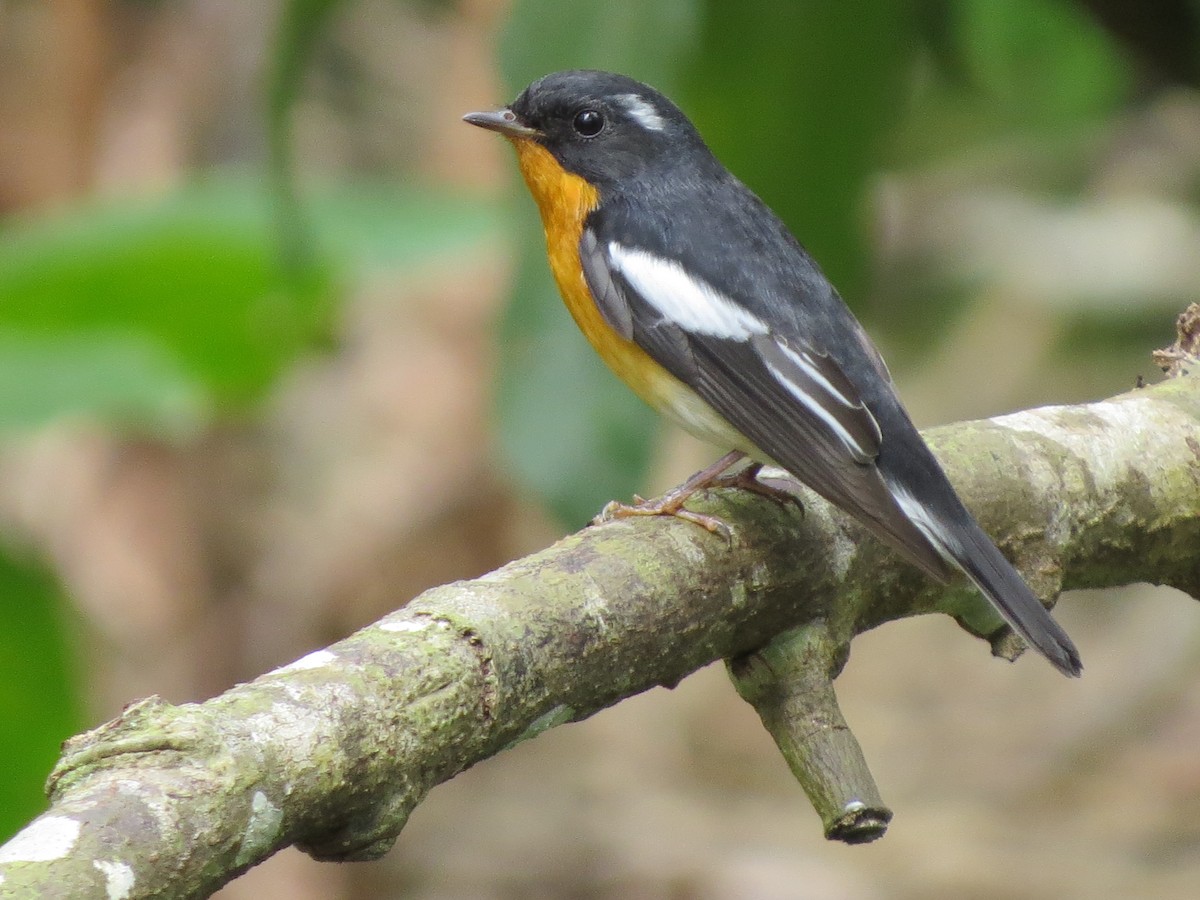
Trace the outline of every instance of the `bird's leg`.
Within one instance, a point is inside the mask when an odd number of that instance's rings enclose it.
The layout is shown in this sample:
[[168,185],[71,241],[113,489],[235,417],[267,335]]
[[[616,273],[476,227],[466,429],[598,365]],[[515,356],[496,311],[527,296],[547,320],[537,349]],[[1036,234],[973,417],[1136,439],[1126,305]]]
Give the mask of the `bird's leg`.
[[751,464],[733,473],[725,474],[713,479],[709,485],[713,486],[730,487],[745,490],[771,500],[781,505],[794,504],[803,512],[803,504],[799,497],[785,486],[791,482],[776,479],[774,484],[757,478],[764,464],[752,461]]
[[633,504],[627,504],[616,501],[609,502],[593,520],[593,524],[600,524],[614,519],[635,516],[650,516],[669,515],[697,524],[712,533],[731,539],[729,527],[717,517],[705,515],[688,510],[683,506],[693,494],[712,485],[733,465],[746,456],[735,449],[712,464],[689,477],[686,481],[657,498],[649,501],[635,494]]

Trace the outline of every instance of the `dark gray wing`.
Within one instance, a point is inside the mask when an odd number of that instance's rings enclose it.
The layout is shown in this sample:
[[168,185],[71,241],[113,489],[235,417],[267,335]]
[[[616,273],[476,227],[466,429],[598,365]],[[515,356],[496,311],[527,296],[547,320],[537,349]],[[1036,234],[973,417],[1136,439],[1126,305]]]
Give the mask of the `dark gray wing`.
[[677,262],[643,251],[600,242],[589,227],[579,244],[584,275],[607,322],[690,388],[762,452],[826,499],[860,519],[935,577],[944,579],[951,570],[944,558],[898,504],[875,463],[881,449],[881,429],[854,385],[830,356],[804,344],[801,335],[783,334],[707,284],[690,277]]

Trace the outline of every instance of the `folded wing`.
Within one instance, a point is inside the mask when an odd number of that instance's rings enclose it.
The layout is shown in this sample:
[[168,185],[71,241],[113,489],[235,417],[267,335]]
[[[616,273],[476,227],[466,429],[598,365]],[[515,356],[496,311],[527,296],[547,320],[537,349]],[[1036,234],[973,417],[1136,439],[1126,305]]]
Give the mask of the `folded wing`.
[[757,446],[765,460],[780,465],[826,499],[855,516],[934,577],[944,580],[952,570],[943,555],[903,510],[876,465],[882,441],[879,425],[848,377],[823,349],[805,345],[796,334],[782,334],[743,306],[687,273],[678,263],[641,249],[601,242],[589,228],[580,242],[584,273],[609,325],[637,344]]

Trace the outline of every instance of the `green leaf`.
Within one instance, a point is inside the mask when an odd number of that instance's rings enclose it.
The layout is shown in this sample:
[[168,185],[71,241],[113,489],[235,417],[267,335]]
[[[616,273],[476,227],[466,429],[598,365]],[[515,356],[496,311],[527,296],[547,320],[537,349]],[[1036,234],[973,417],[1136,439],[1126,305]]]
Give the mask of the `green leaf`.
[[517,0],[501,36],[500,62],[502,75],[510,91],[515,92],[537,77],[562,69],[593,68],[620,72],[648,83],[669,94],[677,85],[681,64],[696,47],[702,5],[700,0],[611,0],[607,2],[567,4],[557,0]]
[[1130,65],[1117,42],[1079,4],[1065,0],[1011,0],[1002,4],[985,0],[964,0],[927,8],[923,26],[932,64],[914,94],[910,115],[897,146],[901,164],[925,165],[931,160],[980,155],[980,145],[993,142],[1009,148],[1021,140],[1038,142],[1038,154],[1044,166],[1062,166],[1064,177],[1079,177],[1080,165],[1063,157],[1087,151],[1072,149],[1074,142],[1092,142],[1096,123],[1119,110],[1130,94],[1133,77]]
[[769,0],[749,0],[736,4],[710,0],[706,5],[701,49],[692,58],[682,102],[719,158],[780,215],[808,248],[853,306],[864,295],[869,269],[863,202],[899,117],[915,52],[916,12],[912,5],[885,0],[858,0],[851,15],[844,4]]
[[[518,479],[570,526],[581,525],[612,498],[627,498],[643,483],[655,432],[655,415],[603,366],[577,330],[558,297],[547,266],[542,233],[535,208],[524,196],[512,215],[520,249],[514,296],[502,323],[498,404],[501,447]],[[564,68],[599,68],[625,72],[671,94],[678,87],[679,73],[698,36],[698,0],[622,0],[601,4],[563,4],[557,0],[522,0],[516,3],[501,40],[501,68],[512,95],[536,77]]]
[[371,269],[426,265],[433,259],[459,253],[500,230],[498,207],[473,198],[397,185],[351,184],[315,191],[305,200],[315,261],[305,270],[287,269],[280,263],[266,181],[249,177],[212,177],[155,200],[84,207],[0,231],[0,431],[37,426],[65,413],[87,415],[117,424],[173,433],[201,423],[205,414],[237,412],[253,404],[291,362],[326,334],[338,277]]
[[476,195],[460,195],[440,189],[393,183],[353,182],[310,192],[305,201],[316,245],[324,259],[330,260],[339,272],[348,270],[355,274],[378,269],[392,270],[427,266],[456,259],[511,226],[500,202],[482,200]]
[[61,742],[81,727],[81,715],[64,627],[64,603],[51,577],[0,552],[0,616],[5,624],[0,629],[0,745],[5,763],[0,768],[0,844],[46,807],[44,782],[58,755]]
[[213,181],[150,201],[85,207],[5,230],[0,236],[0,329],[37,335],[60,335],[97,332],[133,334],[146,345],[156,345],[175,358],[178,369],[222,406],[239,408],[256,399],[297,351],[322,332],[332,302],[332,283],[328,266],[291,274],[280,267],[266,212],[265,193],[251,181]]
[[135,333],[78,333],[58,335],[0,331],[0,434],[39,427],[54,419],[65,417],[89,417],[127,428],[180,435],[194,431],[204,421],[205,401],[197,383],[186,374],[163,346]]
[[999,120],[1010,126],[1058,131],[1112,111],[1124,99],[1128,88],[1128,68],[1113,41],[1079,5],[1061,0],[1008,0],[1004,4],[985,0],[964,0],[958,5],[957,27],[961,58],[974,85],[980,90]]

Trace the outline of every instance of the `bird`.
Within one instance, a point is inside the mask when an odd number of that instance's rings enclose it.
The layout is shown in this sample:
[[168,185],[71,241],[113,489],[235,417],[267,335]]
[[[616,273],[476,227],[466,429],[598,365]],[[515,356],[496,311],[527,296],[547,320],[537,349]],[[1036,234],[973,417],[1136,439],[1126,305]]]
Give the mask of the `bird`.
[[622,512],[677,515],[716,530],[713,522],[682,507],[692,492],[708,485],[744,457],[752,462],[742,483],[752,487],[761,464],[775,465],[854,518],[933,579],[945,584],[960,572],[978,588],[1008,625],[1062,673],[1076,677],[1083,671],[1079,653],[1069,637],[968,511],[900,401],[890,372],[872,341],[817,264],[779,217],[719,161],[688,117],[666,95],[632,78],[612,72],[580,69],[553,72],[531,83],[506,107],[463,115],[464,122],[501,134],[513,145],[521,172],[543,220],[549,266],[568,310],[596,352],[645,402],[693,434],[730,452],[657,502],[622,508]]

